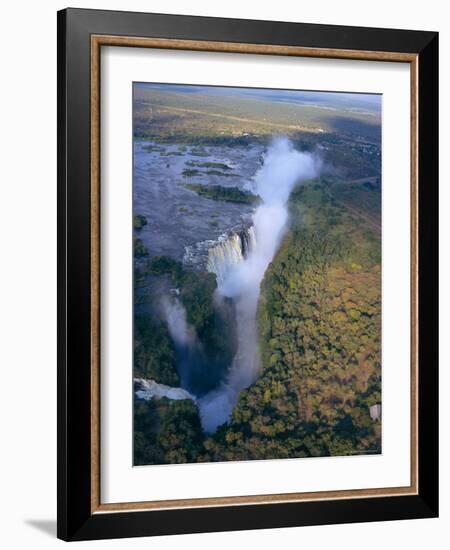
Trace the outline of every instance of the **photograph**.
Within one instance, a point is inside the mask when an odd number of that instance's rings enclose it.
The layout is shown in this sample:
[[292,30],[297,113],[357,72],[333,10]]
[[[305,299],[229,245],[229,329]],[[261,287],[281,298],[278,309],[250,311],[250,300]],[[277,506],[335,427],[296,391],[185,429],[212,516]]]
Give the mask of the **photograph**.
[[231,87],[151,82],[132,82],[133,213],[133,369],[133,466],[369,455],[382,454],[381,274],[382,270],[382,94],[305,90]]

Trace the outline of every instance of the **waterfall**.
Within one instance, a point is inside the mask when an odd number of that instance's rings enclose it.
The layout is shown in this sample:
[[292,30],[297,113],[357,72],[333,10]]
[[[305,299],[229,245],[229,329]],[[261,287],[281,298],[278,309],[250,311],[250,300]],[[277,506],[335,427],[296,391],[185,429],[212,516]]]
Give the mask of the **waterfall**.
[[239,234],[241,242],[241,246],[243,258],[247,258],[252,251],[256,249],[256,237],[255,230],[253,224],[249,228]]
[[227,376],[221,387],[200,398],[198,402],[203,429],[207,432],[214,432],[219,425],[229,421],[240,392],[251,385],[257,379],[260,363],[256,318],[261,283],[265,272],[277,251],[286,230],[288,216],[287,203],[292,190],[300,181],[317,176],[320,167],[315,156],[309,153],[302,153],[295,150],[288,138],[278,138],[273,142],[264,159],[264,163],[255,176],[256,191],[263,201],[253,214],[253,226],[244,235],[234,234],[211,249],[208,255],[208,269],[217,275],[218,295],[233,299],[236,307],[236,318],[238,341],[238,348]]
[[225,234],[219,238],[219,242],[208,250],[207,267],[208,271],[216,274],[218,286],[220,287],[227,277],[233,267],[242,262],[256,247],[256,238],[253,226],[250,226],[249,228],[234,232],[230,235]]

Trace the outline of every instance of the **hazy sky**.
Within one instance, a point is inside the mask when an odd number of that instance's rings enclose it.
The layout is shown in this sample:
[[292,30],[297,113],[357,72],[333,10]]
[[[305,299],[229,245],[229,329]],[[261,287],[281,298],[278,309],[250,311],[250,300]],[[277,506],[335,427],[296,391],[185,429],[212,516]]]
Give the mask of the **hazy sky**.
[[342,109],[363,110],[374,112],[381,112],[381,100],[382,96],[379,94],[363,94],[347,92],[322,91],[286,90],[255,88],[221,87],[174,84],[148,83],[135,83],[135,86],[139,87],[170,91],[180,93],[196,94],[197,93],[228,96],[240,96],[248,98],[263,99],[267,101],[284,102],[304,104],[315,104],[327,107],[334,107]]

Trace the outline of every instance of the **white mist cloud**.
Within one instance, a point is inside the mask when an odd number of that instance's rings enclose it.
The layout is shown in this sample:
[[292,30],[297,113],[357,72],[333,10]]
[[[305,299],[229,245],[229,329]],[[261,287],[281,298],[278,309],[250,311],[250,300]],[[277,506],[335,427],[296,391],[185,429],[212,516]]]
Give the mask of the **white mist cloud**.
[[179,299],[175,297],[162,296],[160,303],[163,315],[167,323],[168,330],[175,346],[176,356],[176,366],[180,381],[180,387],[194,393],[192,385],[196,378],[198,369],[200,369],[204,363],[202,348],[197,336],[194,328],[188,323],[185,308]]
[[189,325],[187,321],[185,308],[177,298],[170,299],[166,296],[162,296],[161,303],[162,310],[168,326],[169,333],[175,344],[181,347],[191,347],[196,341],[196,337],[194,329]]
[[264,204],[268,205],[281,204],[286,204],[293,187],[302,180],[310,179],[317,176],[320,168],[320,162],[316,156],[306,152],[300,152],[294,149],[291,141],[286,137],[277,137],[272,142],[265,156],[263,166],[259,169],[254,178],[254,184],[257,192],[262,199]]
[[288,217],[287,203],[292,190],[300,182],[318,176],[320,169],[320,161],[314,154],[296,151],[287,137],[275,138],[265,155],[263,165],[256,174],[254,180],[254,191],[262,198],[262,203],[256,210],[253,217],[253,222],[256,238],[256,244],[251,252],[243,261],[231,266],[224,280],[219,282],[219,294],[235,299],[238,341],[238,349],[226,381],[222,386],[199,400],[200,412],[203,428],[210,432],[229,419],[240,391],[254,382],[258,374],[260,363],[256,323],[256,313],[260,290],[260,284],[266,270],[278,249],[286,230]]

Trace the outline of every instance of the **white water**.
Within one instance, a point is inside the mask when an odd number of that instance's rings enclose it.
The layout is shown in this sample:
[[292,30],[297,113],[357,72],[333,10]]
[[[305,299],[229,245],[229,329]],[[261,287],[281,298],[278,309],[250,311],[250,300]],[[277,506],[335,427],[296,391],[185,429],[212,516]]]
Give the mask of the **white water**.
[[256,380],[259,372],[260,362],[256,320],[256,314],[261,282],[265,272],[277,251],[286,230],[288,216],[287,201],[294,186],[304,180],[317,176],[319,169],[318,159],[313,154],[296,151],[287,138],[276,138],[265,155],[263,165],[254,178],[254,191],[262,198],[262,203],[256,210],[253,217],[254,237],[252,246],[245,258],[237,241],[232,239],[228,247],[223,247],[214,255],[217,260],[209,264],[208,268],[217,274],[219,295],[233,298],[235,302],[238,342],[238,350],[231,366],[227,380],[219,388],[199,399],[198,403],[203,429],[207,432],[213,432],[220,425],[229,420],[240,391],[246,388]]
[[218,285],[221,286],[226,279],[232,269],[246,258],[256,247],[256,239],[254,227],[252,226],[247,229],[243,230],[239,233],[233,233],[231,236],[227,235],[222,236],[217,244],[208,250],[207,269],[208,271],[216,274]]
[[168,386],[158,383],[153,380],[149,380],[137,378],[133,381],[139,386],[135,393],[138,398],[146,400],[157,399],[164,397],[174,400],[190,399],[195,401],[195,397],[185,390],[181,388]]

